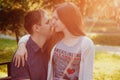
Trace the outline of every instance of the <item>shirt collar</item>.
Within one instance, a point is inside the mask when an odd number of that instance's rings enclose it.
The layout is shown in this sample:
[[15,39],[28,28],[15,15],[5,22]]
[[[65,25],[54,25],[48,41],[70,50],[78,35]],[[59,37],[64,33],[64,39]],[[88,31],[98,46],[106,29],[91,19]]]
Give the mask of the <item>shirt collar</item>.
[[28,45],[32,47],[35,52],[39,51],[41,48],[30,38],[32,37],[30,37],[27,43],[28,43]]

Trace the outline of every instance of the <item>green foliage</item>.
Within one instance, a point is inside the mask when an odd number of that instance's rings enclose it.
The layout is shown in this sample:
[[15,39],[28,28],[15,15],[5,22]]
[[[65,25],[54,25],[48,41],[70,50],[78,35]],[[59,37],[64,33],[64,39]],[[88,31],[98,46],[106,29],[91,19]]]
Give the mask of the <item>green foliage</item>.
[[16,34],[16,39],[18,42],[19,31],[19,27],[20,29],[23,25],[23,20],[25,12],[25,8],[23,8],[23,5],[21,5],[22,0],[17,0],[19,1],[13,0],[1,0],[0,3],[0,31],[6,32],[4,31],[9,30],[10,30],[14,33]]
[[[109,18],[108,17],[111,18],[111,16],[107,16],[107,17],[105,15],[106,11],[107,10],[108,10],[107,14],[109,12],[109,8],[111,12],[112,10],[112,13],[107,15],[112,15],[112,17],[116,17],[115,16],[119,17],[119,15],[116,15],[119,13],[119,9],[118,11],[113,4],[114,2],[114,0],[112,0],[110,3],[109,0],[102,0],[104,1],[98,0],[0,0],[0,31],[5,31],[9,29],[10,30],[13,32],[15,32],[17,36],[21,35],[19,33],[19,27],[20,29],[23,25],[23,18],[25,13],[30,10],[38,9],[42,8],[46,9],[50,11],[55,5],[66,1],[68,2],[70,2],[68,1],[73,2],[79,6],[82,14],[83,14],[84,18],[85,16],[89,17],[102,18],[100,17],[105,18]],[[120,2],[116,1],[117,4]],[[104,11],[105,13],[103,13]],[[114,16],[113,14],[114,12]],[[98,25],[99,27],[99,24]]]
[[1,73],[0,78],[2,77],[6,77],[7,76],[6,71],[7,73],[7,66],[6,65],[2,65],[1,67],[0,65],[0,75]]

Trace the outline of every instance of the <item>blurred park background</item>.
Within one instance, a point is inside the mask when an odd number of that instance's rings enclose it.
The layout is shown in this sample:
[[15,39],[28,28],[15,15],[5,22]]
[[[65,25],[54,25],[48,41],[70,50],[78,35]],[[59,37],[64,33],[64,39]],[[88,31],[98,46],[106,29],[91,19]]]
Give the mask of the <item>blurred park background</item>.
[[[96,50],[95,58],[94,71],[94,80],[120,80],[120,0],[0,0],[0,63],[8,61],[11,61],[11,59],[14,53],[17,48],[17,42],[21,36],[22,36],[27,33],[26,32],[23,27],[23,20],[25,13],[31,10],[42,8],[47,10],[50,14],[54,5],[67,1],[70,1],[75,3],[79,7],[83,17],[84,26],[83,27],[88,37],[89,37],[94,41]],[[6,66],[0,66],[0,77],[2,77],[7,76],[6,71],[7,71]]]

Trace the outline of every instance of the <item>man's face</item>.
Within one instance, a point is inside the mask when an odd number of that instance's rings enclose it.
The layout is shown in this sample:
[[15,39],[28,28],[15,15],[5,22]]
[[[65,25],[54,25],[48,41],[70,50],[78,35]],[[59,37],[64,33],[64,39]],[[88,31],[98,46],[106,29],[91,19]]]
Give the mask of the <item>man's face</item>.
[[51,34],[51,28],[49,18],[47,14],[48,13],[44,13],[43,17],[42,15],[41,27],[40,34],[44,35],[45,36],[50,36]]

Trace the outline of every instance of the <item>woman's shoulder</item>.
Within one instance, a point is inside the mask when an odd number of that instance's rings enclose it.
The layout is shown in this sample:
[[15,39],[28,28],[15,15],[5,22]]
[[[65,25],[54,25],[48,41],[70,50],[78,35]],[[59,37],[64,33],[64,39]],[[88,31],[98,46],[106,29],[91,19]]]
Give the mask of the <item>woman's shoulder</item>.
[[89,47],[94,47],[94,43],[93,43],[92,39],[88,38],[90,37],[84,36],[83,35],[81,45],[82,49],[91,48]]
[[92,39],[86,36],[82,36],[82,43],[87,44],[93,44],[93,43]]

